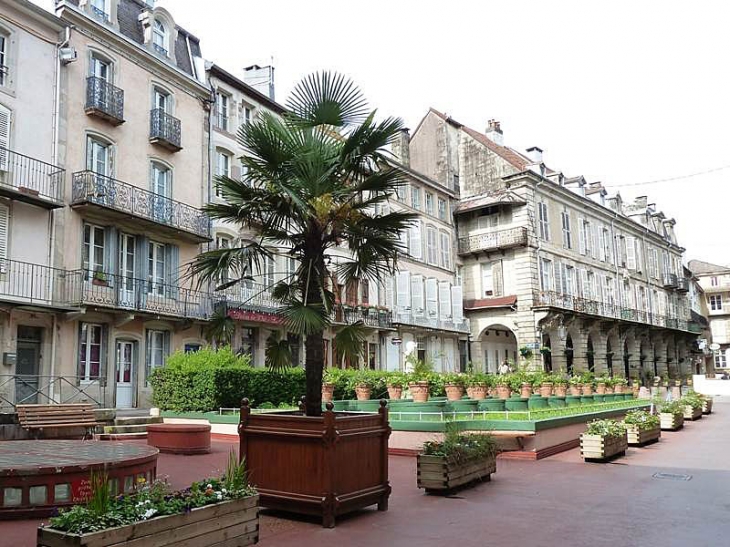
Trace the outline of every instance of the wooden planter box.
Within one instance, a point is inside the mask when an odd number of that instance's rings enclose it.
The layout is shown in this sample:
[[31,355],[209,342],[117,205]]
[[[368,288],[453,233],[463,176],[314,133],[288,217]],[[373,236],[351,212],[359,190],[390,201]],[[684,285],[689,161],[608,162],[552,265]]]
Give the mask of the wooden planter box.
[[417,458],[417,482],[418,488],[424,488],[427,492],[445,492],[477,480],[491,481],[491,474],[496,472],[496,456],[489,459],[475,458],[459,462],[454,461],[441,456],[419,454]]
[[240,437],[240,457],[245,459],[250,481],[258,490],[261,506],[302,514],[320,516],[324,527],[334,527],[336,516],[376,504],[381,511],[387,510],[391,489],[388,479],[388,441],[391,431],[388,421],[388,413],[384,399],[377,413],[333,412],[333,403],[327,403],[327,410],[319,417],[306,416],[302,413],[289,411],[260,414],[251,414],[248,399],[243,399],[238,430]]
[[703,405],[702,410],[703,414],[710,414],[712,411],[713,399],[707,398],[706,397],[703,401]]
[[627,436],[612,437],[597,435],[582,434],[580,438],[581,456],[586,460],[606,460],[612,457],[620,454],[624,454],[628,446]]
[[252,545],[258,542],[259,534],[258,496],[251,496],[243,499],[227,501],[194,509],[188,513],[163,516],[133,524],[85,534],[71,534],[49,528],[39,528],[37,535],[37,547],[120,547],[124,546],[151,547],[180,545],[199,546],[243,546]]
[[660,413],[660,424],[661,430],[677,430],[683,427],[684,419],[683,415],[677,415],[669,413]]
[[693,421],[697,419],[702,418],[703,413],[702,408],[694,408],[690,405],[685,405],[684,410],[684,419]]
[[661,435],[661,426],[651,429],[640,429],[638,425],[632,424],[626,424],[628,445],[635,446],[640,446],[659,439]]

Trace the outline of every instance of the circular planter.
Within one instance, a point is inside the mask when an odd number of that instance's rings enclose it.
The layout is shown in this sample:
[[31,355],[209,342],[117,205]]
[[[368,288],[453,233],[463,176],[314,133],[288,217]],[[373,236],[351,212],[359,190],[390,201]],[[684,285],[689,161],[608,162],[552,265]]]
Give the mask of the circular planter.
[[460,385],[456,384],[446,384],[445,389],[447,396],[448,401],[459,401],[463,397],[464,393],[464,387]]
[[388,395],[390,400],[400,400],[402,396],[403,388],[400,386],[387,386]]
[[581,403],[581,397],[577,396],[571,396],[566,396],[565,399],[566,406],[573,406],[580,405]]
[[210,436],[211,426],[208,424],[163,424],[149,424],[147,427],[147,444],[156,447],[163,453],[184,454],[202,454],[210,452]]
[[567,386],[563,385],[555,385],[554,388],[554,396],[557,397],[566,397],[567,393]]
[[467,394],[470,398],[478,401],[483,400],[487,397],[488,393],[488,387],[481,385],[473,385],[475,386],[470,386],[466,388]]
[[551,396],[553,391],[553,384],[549,383],[543,383],[540,388],[540,394],[542,397],[546,397],[546,398]]
[[485,411],[505,411],[505,399],[497,398],[491,398],[489,399],[485,399],[478,402],[478,409]]
[[364,385],[359,385],[355,387],[356,397],[358,401],[365,401],[370,400],[372,391],[372,387]]
[[532,390],[532,386],[528,383],[523,383],[521,387],[521,391],[520,394],[522,398],[528,398],[533,394]]
[[582,385],[571,385],[570,388],[570,395],[573,396],[580,396],[582,391],[581,386]]
[[505,409],[508,411],[524,411],[528,410],[528,398],[514,397],[509,399],[505,400]]
[[614,393],[616,394],[620,394],[624,393],[624,390],[625,386],[623,385],[618,384],[614,386]]
[[511,393],[509,386],[505,385],[498,385],[496,389],[497,389],[497,397],[501,399],[507,399],[510,397]]
[[528,409],[532,410],[533,409],[539,409],[548,408],[548,398],[543,396],[533,396],[528,399]]
[[419,403],[423,403],[429,401],[429,385],[428,381],[421,381],[417,382],[409,383],[409,388],[414,402]]
[[598,382],[596,388],[596,393],[600,395],[605,394],[606,392],[606,384],[602,382]]
[[324,383],[322,386],[322,402],[324,403],[333,401],[334,390],[336,385],[332,383]]
[[593,388],[591,384],[585,384],[583,385],[582,386],[582,392],[581,394],[585,396],[589,396],[593,394]]
[[565,397],[553,396],[548,399],[548,406],[552,408],[561,408],[566,406],[566,402]]

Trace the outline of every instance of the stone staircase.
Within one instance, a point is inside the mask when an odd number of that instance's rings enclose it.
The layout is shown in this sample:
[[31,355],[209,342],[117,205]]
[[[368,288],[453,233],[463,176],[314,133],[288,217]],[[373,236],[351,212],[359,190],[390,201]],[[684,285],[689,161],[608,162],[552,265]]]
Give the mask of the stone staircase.
[[107,425],[103,427],[103,433],[99,433],[94,436],[98,440],[112,440],[117,441],[147,439],[147,426],[151,424],[164,422],[161,416],[154,417],[147,415],[135,415],[133,416],[119,416],[114,419],[113,425]]

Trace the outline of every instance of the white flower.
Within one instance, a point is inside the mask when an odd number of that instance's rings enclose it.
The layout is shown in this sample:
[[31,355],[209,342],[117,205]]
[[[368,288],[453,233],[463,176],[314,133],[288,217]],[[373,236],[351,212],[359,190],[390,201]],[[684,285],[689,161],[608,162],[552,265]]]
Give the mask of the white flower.
[[216,492],[216,496],[218,500],[222,500],[223,498],[223,494],[220,492]]
[[226,492],[227,494],[227,491],[224,487],[223,489],[222,487],[221,492],[225,494]]
[[212,489],[212,484],[208,484],[206,488],[208,489]]
[[144,520],[148,519],[157,513],[157,510],[153,508],[149,508],[151,509],[147,509],[143,515]]

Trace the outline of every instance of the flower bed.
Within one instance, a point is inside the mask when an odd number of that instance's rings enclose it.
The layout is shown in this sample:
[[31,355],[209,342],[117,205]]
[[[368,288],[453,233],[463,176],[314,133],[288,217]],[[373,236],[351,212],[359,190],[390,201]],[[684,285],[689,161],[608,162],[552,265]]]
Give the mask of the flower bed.
[[690,392],[680,399],[680,402],[684,404],[683,413],[684,419],[693,421],[702,417],[703,413],[703,398],[694,392]]
[[658,440],[661,435],[660,421],[659,417],[642,410],[638,410],[627,413],[624,422],[626,428],[628,444],[631,445],[640,446]]
[[664,403],[659,405],[658,410],[659,410],[660,424],[662,430],[677,430],[683,427],[684,419],[684,404],[679,401],[672,401],[674,402]]
[[258,512],[258,494],[248,484],[244,465],[237,462],[233,451],[224,477],[195,483],[183,491],[171,491],[166,483],[160,481],[147,485],[142,480],[133,494],[113,496],[107,478],[103,475],[91,476],[91,492],[86,505],[77,505],[50,519],[50,526],[38,528],[37,547],[79,547],[85,545],[100,547],[122,546],[153,547],[160,545],[214,545],[221,544],[243,546],[257,543],[259,531]]
[[580,438],[581,455],[586,461],[593,460],[599,460],[604,461],[617,455],[624,454],[628,446],[626,430],[622,424],[614,420],[596,420],[589,423],[585,433]]

